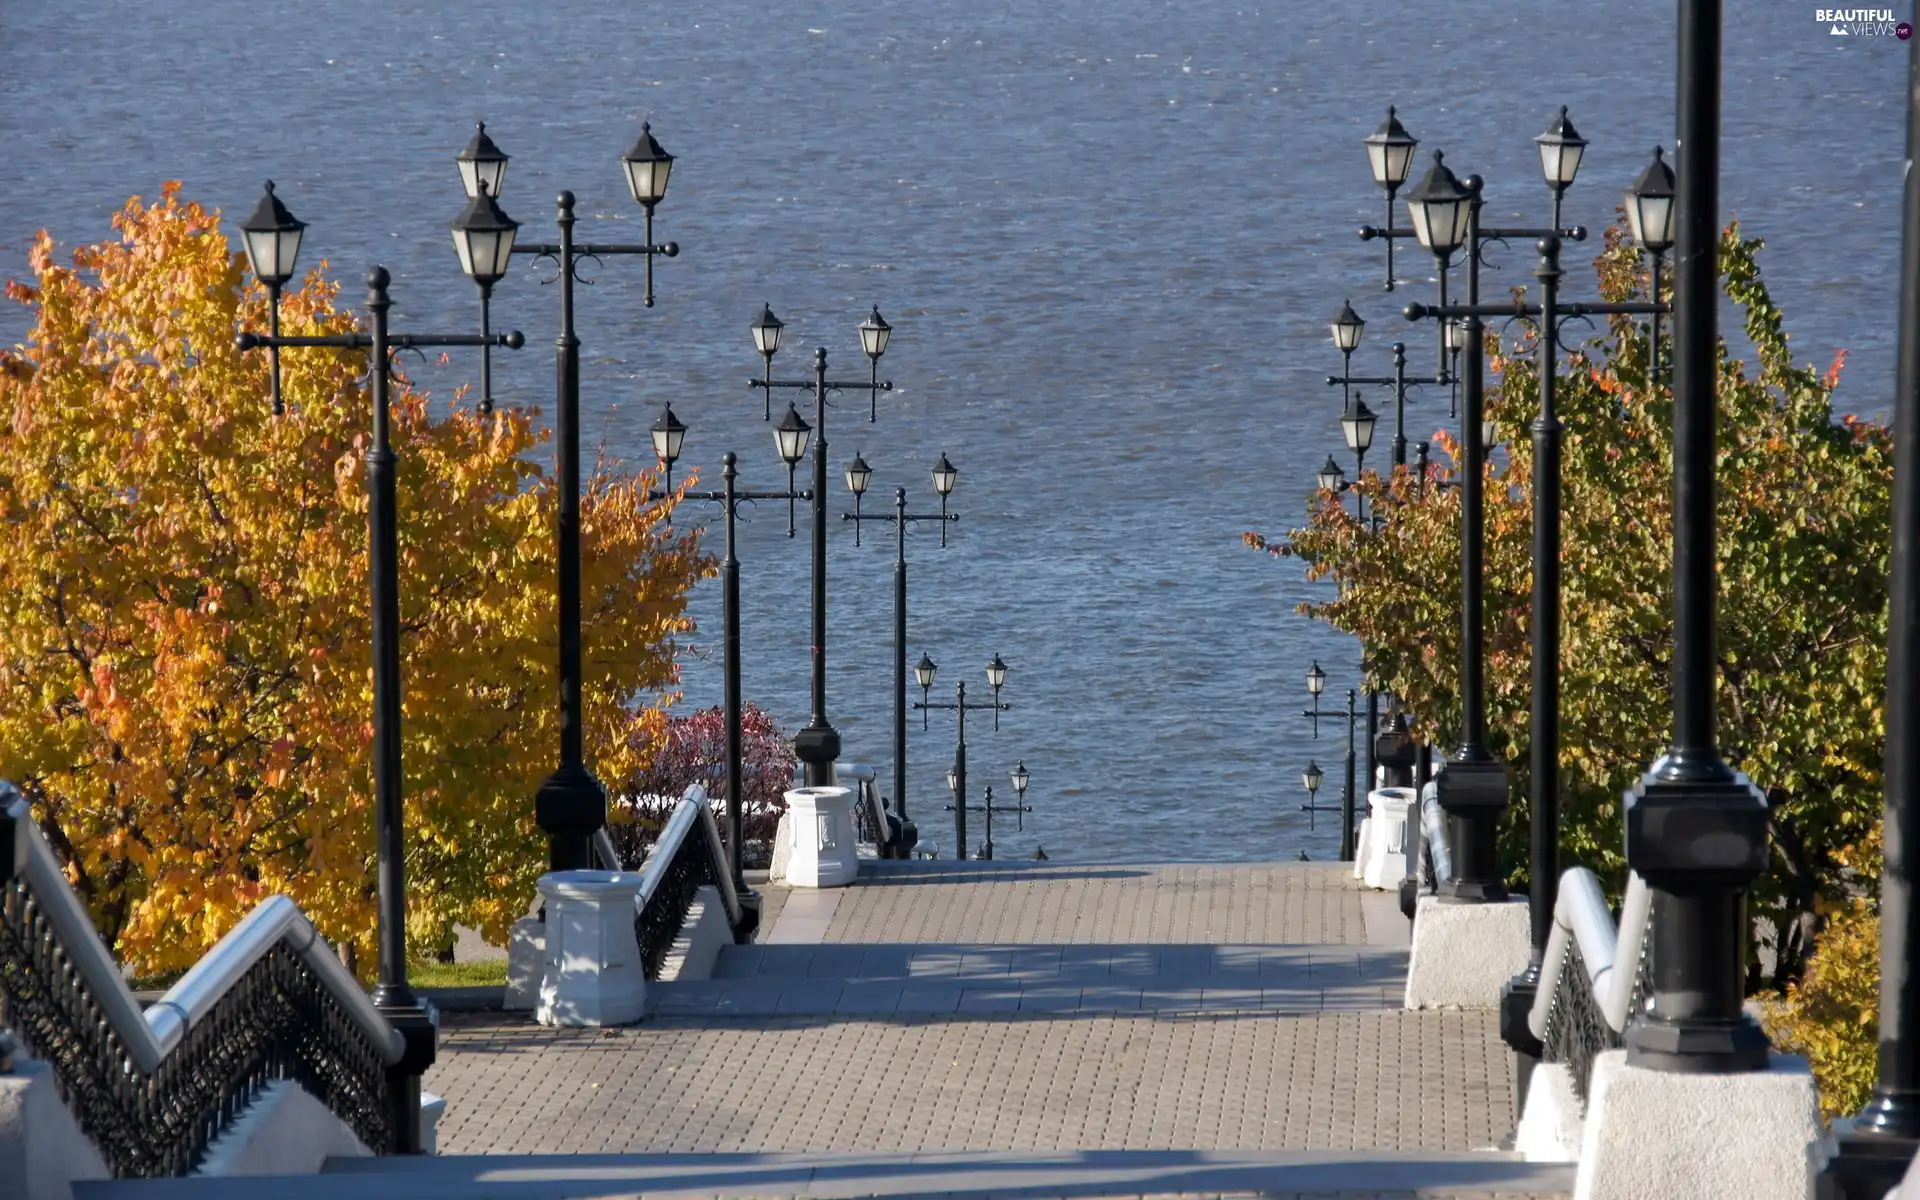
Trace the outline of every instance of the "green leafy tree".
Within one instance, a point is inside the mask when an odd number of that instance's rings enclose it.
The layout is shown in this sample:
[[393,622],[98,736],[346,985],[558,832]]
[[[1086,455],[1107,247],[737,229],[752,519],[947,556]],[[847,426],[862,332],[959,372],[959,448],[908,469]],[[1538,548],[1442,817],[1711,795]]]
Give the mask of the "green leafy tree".
[[[1760,240],[1742,238],[1733,226],[1720,242],[1723,289],[1741,312],[1755,361],[1737,361],[1722,344],[1719,361],[1718,636],[1720,737],[1728,754],[1769,797],[1773,859],[1754,890],[1754,909],[1777,929],[1778,982],[1797,976],[1823,907],[1841,901],[1850,888],[1837,855],[1878,821],[1892,444],[1886,425],[1834,413],[1833,398],[1844,354],[1825,372],[1793,362],[1783,321],[1760,276]],[[1562,850],[1566,864],[1587,864],[1617,882],[1624,876],[1620,799],[1667,743],[1671,727],[1671,392],[1647,383],[1645,326],[1614,317],[1575,353],[1556,357],[1563,440]],[[1459,491],[1397,476],[1365,475],[1358,488],[1388,519],[1377,534],[1366,530],[1326,492],[1315,498],[1306,524],[1275,540],[1248,533],[1248,544],[1304,560],[1309,578],[1338,580],[1337,598],[1301,610],[1361,638],[1374,684],[1404,698],[1418,728],[1444,745],[1458,731]],[[1512,766],[1514,787],[1501,847],[1514,884],[1526,882],[1532,444],[1525,431],[1537,407],[1537,347],[1531,330],[1490,328],[1488,409],[1506,448],[1487,468],[1487,675],[1492,749]],[[1616,226],[1594,266],[1605,299],[1644,295],[1648,279]],[[1456,442],[1439,434],[1441,454],[1457,464]]]

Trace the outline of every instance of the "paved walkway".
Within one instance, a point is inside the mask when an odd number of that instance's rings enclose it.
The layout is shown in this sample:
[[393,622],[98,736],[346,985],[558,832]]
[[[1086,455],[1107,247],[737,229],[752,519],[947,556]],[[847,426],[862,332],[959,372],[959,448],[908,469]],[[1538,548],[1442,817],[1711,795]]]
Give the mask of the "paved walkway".
[[[1160,1177],[1150,1156],[1107,1181],[1123,1191],[1320,1195],[1331,1177],[1287,1175],[1259,1155],[1329,1153],[1355,1171],[1359,1157],[1423,1155],[1434,1171],[1460,1154],[1492,1148],[1512,1125],[1512,1069],[1492,1012],[1402,1012],[1405,923],[1388,898],[1362,892],[1342,869],[1301,863],[1248,866],[871,863],[858,886],[827,892],[768,890],[762,945],[725,949],[713,981],[652,985],[653,1016],[630,1030],[556,1030],[500,1014],[448,1015],[427,1087],[449,1099],[439,1132],[443,1154],[744,1154],[752,1156],[897,1155],[904,1162],[961,1153],[952,1171],[984,1170],[981,1155],[1027,1155],[1088,1165],[1087,1154],[1214,1154],[1240,1165],[1227,1175]],[[1561,1177],[1483,1153],[1463,1159],[1466,1175],[1419,1175],[1437,1195],[1561,1196]],[[894,1172],[891,1188],[981,1194],[980,1179],[952,1187]],[[1407,1166],[1371,1186],[1381,1195],[1411,1195]],[[768,1194],[821,1194],[813,1176],[771,1189]],[[991,1194],[1018,1191],[1004,1175]]]

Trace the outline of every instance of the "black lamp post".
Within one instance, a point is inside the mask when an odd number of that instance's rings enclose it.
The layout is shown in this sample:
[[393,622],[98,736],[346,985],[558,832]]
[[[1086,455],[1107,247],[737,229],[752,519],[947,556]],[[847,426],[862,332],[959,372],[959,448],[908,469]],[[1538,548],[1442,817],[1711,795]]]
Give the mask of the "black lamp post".
[[[907,710],[908,698],[906,652],[907,606],[907,567],[905,555],[905,532],[911,522],[936,521],[941,523],[944,547],[945,522],[958,521],[959,515],[946,513],[944,492],[942,510],[939,514],[911,514],[906,511],[906,490],[898,487],[895,493],[895,511],[890,514],[864,514],[858,511],[858,502],[870,482],[871,472],[859,455],[846,471],[848,485],[856,499],[856,513],[843,515],[843,519],[855,521],[857,545],[859,523],[866,520],[892,522],[896,531],[896,560],[894,572],[894,792],[895,810],[904,825],[906,821],[907,759]],[[923,656],[923,661],[931,672],[931,662]]]
[[1318,805],[1316,801],[1317,793],[1325,775],[1315,760],[1311,760],[1302,775],[1302,782],[1309,795],[1309,803],[1299,806],[1300,810],[1309,813],[1309,830],[1315,830],[1317,813],[1321,811],[1340,811],[1341,805]]
[[1307,689],[1312,699],[1312,708],[1310,712],[1302,714],[1310,717],[1313,722],[1313,736],[1317,741],[1318,733],[1317,725],[1320,717],[1319,700],[1324,690],[1327,676],[1315,659],[1306,674]]
[[1449,420],[1458,419],[1458,407],[1460,392],[1459,359],[1466,342],[1468,331],[1464,321],[1456,320],[1442,324],[1442,347],[1447,363],[1447,381],[1449,385]]
[[[955,799],[950,809],[955,813],[956,857],[964,861],[966,857],[966,749],[965,734],[966,714],[971,711],[995,711],[996,727],[998,712],[1013,707],[999,700],[999,691],[1005,680],[1006,667],[997,654],[988,668],[989,682],[994,691],[994,700],[988,703],[971,702],[966,699],[965,680],[956,681],[956,703],[943,703],[923,701],[913,703],[916,709],[954,711],[956,715],[956,748],[948,780]],[[924,653],[915,675],[924,692],[932,686],[938,668]]]
[[[644,305],[653,306],[653,258],[678,255],[678,245],[653,243],[653,213],[665,194],[673,160],[644,125],[637,142],[620,160],[631,195],[644,211],[646,240],[639,244],[574,242],[575,194],[562,190],[557,198],[558,243],[517,243],[517,225],[500,210],[497,202],[508,159],[482,130],[456,160],[470,203],[453,230],[463,268],[481,290],[483,327],[487,324],[492,286],[505,276],[511,255],[528,255],[552,261],[559,284],[560,327],[556,343],[556,440],[559,498],[557,519],[560,724],[560,764],[542,783],[535,797],[535,819],[548,838],[551,871],[591,867],[590,836],[606,822],[606,792],[583,761],[579,499],[581,487],[579,436],[580,346],[574,323],[574,288],[581,259],[639,255],[646,263]],[[482,411],[490,411],[490,369],[484,356]]]
[[1024,760],[1019,760],[1009,775],[1016,791],[1016,830],[1024,832],[1024,814],[1034,810],[1025,804],[1025,794],[1031,782],[1031,775],[1024,765]]
[[[1465,361],[1458,371],[1462,444],[1462,623],[1460,689],[1462,711],[1461,742],[1436,776],[1436,794],[1452,825],[1453,879],[1441,883],[1441,896],[1457,901],[1505,900],[1495,857],[1495,825],[1507,802],[1507,770],[1487,749],[1484,677],[1484,493],[1485,447],[1480,436],[1484,410],[1484,337],[1480,317],[1467,315],[1460,323],[1442,323],[1438,341],[1443,363],[1464,351]],[[1411,232],[1365,227],[1359,236],[1386,240],[1390,256],[1394,239],[1414,235],[1439,263],[1439,305],[1447,305],[1447,265],[1455,252],[1465,248],[1468,306],[1479,305],[1482,246],[1492,240],[1560,236],[1583,241],[1585,229],[1549,229],[1493,228],[1481,225],[1482,187],[1477,175],[1462,183],[1436,153],[1434,169],[1407,196]],[[1577,173],[1586,144],[1563,117],[1535,142],[1557,215],[1561,199]]]
[[[1393,388],[1395,403],[1395,433],[1392,443],[1393,467],[1406,466],[1405,406],[1408,388],[1427,384],[1445,385],[1452,381],[1446,376],[1409,376],[1406,372],[1406,348],[1404,342],[1395,342],[1392,346],[1394,358],[1394,373],[1390,376],[1357,377],[1350,374],[1350,363],[1340,376],[1327,376],[1328,386],[1338,385],[1343,387],[1351,405],[1351,389],[1355,386],[1387,386]],[[1371,433],[1369,429],[1367,441],[1370,446]],[[1347,419],[1343,414],[1343,429]]]
[[1365,139],[1373,181],[1384,190],[1388,235],[1385,291],[1393,291],[1395,284],[1393,263],[1394,197],[1409,175],[1417,139],[1411,136],[1398,120],[1396,109],[1390,105],[1388,119],[1371,135]]
[[[1339,853],[1340,861],[1350,861],[1354,855],[1353,817],[1356,805],[1355,791],[1357,763],[1355,741],[1355,726],[1360,717],[1357,711],[1357,691],[1349,689],[1345,719],[1348,732],[1345,784],[1340,805],[1343,823]],[[1323,716],[1328,720],[1338,719],[1338,714],[1323,714],[1319,707],[1319,698],[1325,688],[1326,674],[1315,660],[1306,675],[1307,688],[1313,699],[1313,708],[1300,714],[1313,720],[1315,740],[1318,736],[1318,723]],[[1310,764],[1309,805],[1301,809],[1310,813],[1321,811],[1311,807],[1320,780],[1319,767]],[[1374,694],[1369,694],[1369,719],[1373,719]]]
[[[373,392],[372,436],[366,456],[369,501],[374,693],[373,746],[379,934],[378,981],[372,999],[405,1039],[404,1057],[388,1070],[390,1112],[397,1153],[420,1153],[420,1076],[435,1058],[435,1027],[407,980],[401,736],[402,690],[400,663],[399,557],[397,546],[396,457],[390,444],[390,353],[397,349],[478,345],[478,335],[392,334],[388,328],[390,274],[378,265],[366,273],[371,332],[321,336],[238,335],[237,345],[242,352],[257,348],[320,347],[367,351]],[[495,336],[496,343],[519,349],[525,339],[517,332]]]
[[[1502,1003],[1502,1034],[1520,1057],[1521,1091],[1542,1049],[1527,1024],[1551,930],[1559,876],[1558,835],[1560,731],[1559,712],[1561,503],[1561,423],[1555,411],[1560,321],[1568,316],[1658,313],[1659,305],[1639,302],[1561,304],[1559,297],[1561,239],[1551,234],[1539,242],[1538,301],[1501,305],[1409,306],[1409,317],[1432,317],[1445,322],[1494,316],[1533,317],[1537,322],[1539,361],[1539,410],[1533,423],[1532,666],[1530,749],[1530,912],[1531,951],[1529,965],[1505,987]],[[1482,418],[1481,440],[1490,449],[1497,436],[1493,421]]]
[[[993,861],[992,821],[994,813],[1014,813],[1019,823],[1017,827],[1023,830],[1023,815],[1033,810],[1024,803],[1024,799],[1014,805],[998,805],[993,802],[993,788],[989,785],[984,789],[984,804],[964,806],[966,811],[984,813],[986,825],[985,838],[976,859],[982,861]],[[958,802],[963,775],[958,768],[949,772],[949,785],[955,788],[956,803],[948,806],[949,810],[957,813],[961,807]],[[1016,777],[1016,786],[1023,794],[1025,785]]]
[[[1651,162],[1625,194],[1624,205],[1634,237],[1651,257],[1649,300],[1660,300],[1662,260],[1674,241],[1674,173],[1664,160],[1662,148],[1655,147]],[[1650,394],[1658,385],[1660,355],[1660,317],[1657,313],[1651,318],[1647,380]]]
[[669,403],[663,405],[662,412],[651,427],[650,432],[654,449],[663,466],[664,478],[663,483],[664,491],[672,491],[672,468],[680,455],[688,427],[677,418]]
[[[1342,432],[1348,447],[1356,456],[1356,468],[1355,481],[1358,481],[1364,469],[1364,457],[1371,445],[1377,418],[1363,400],[1351,398],[1340,418]],[[1356,519],[1364,518],[1363,498],[1356,492]]]
[[[1365,322],[1351,307],[1351,302],[1346,301],[1330,326],[1335,345],[1343,355],[1342,377],[1349,376],[1351,372],[1351,356],[1360,343],[1364,332]],[[1350,391],[1343,392],[1343,409],[1350,396]]]
[[[481,324],[483,336],[490,331],[490,304],[493,287],[508,273],[519,224],[504,213],[485,179],[479,179],[467,207],[452,225],[453,241],[464,272],[478,287],[481,298]],[[493,406],[491,387],[491,347],[483,343],[481,363],[481,397],[479,408],[482,413],[491,413]],[[462,174],[467,174],[467,164],[462,163]],[[504,177],[503,164],[496,177]]]
[[1673,655],[1674,735],[1672,745],[1625,798],[1626,856],[1652,890],[1651,947],[1652,1000],[1624,1032],[1628,1063],[1659,1070],[1721,1073],[1765,1069],[1769,1054],[1768,1038],[1743,1009],[1745,890],[1769,860],[1765,796],[1723,760],[1716,739],[1715,568],[1719,129],[1722,6],[1719,0],[1680,0],[1677,26],[1679,55],[1673,380],[1675,641]]
[[1837,1151],[1818,1178],[1816,1194],[1823,1200],[1878,1200],[1901,1180],[1920,1145],[1920,907],[1915,907],[1913,847],[1920,846],[1920,653],[1920,190],[1911,167],[1920,154],[1920,41],[1910,48],[1906,186],[1904,195],[1897,396],[1893,425],[1895,443],[1884,766],[1884,834],[1887,851],[1880,881],[1880,981],[1877,1079],[1872,1098],[1854,1120],[1837,1128]]
[[269,291],[270,311],[271,401],[275,416],[284,414],[279,367],[279,304],[282,287],[293,277],[305,223],[295,218],[275,193],[275,185],[268,179],[259,205],[241,227],[245,249],[254,275]]
[[[726,762],[725,766],[727,842],[730,868],[735,888],[757,917],[758,903],[745,881],[743,867],[742,810],[744,791],[739,580],[739,563],[736,552],[735,524],[740,503],[795,498],[793,491],[754,491],[737,489],[737,457],[729,451],[722,456],[724,489],[715,491],[688,492],[684,498],[722,504],[725,522],[725,555],[722,568],[723,590],[723,682],[725,713]],[[654,428],[655,449],[669,465],[679,454],[687,428],[674,419],[669,405]],[[649,502],[665,500],[672,488],[648,491]],[[801,492],[799,498],[809,498],[809,493]],[[662,425],[670,427],[664,435]]]
[[[840,736],[828,719],[826,708],[826,574],[827,570],[826,495],[828,478],[826,425],[827,393],[831,390],[866,389],[877,406],[877,392],[892,390],[892,383],[879,381],[876,368],[889,343],[891,331],[876,309],[860,327],[862,346],[870,361],[870,380],[864,383],[828,380],[826,348],[816,349],[813,380],[774,380],[771,375],[772,358],[778,349],[783,325],[765,305],[762,314],[749,325],[754,341],[766,364],[766,377],[749,381],[749,387],[771,390],[777,388],[810,389],[814,395],[816,436],[813,440],[812,625],[811,636],[812,672],[811,712],[808,724],[794,737],[795,753],[805,765],[805,783],[811,787],[831,785],[834,765],[841,748]],[[791,404],[778,433],[783,458],[791,465],[798,461],[798,453],[789,457],[790,439],[807,427]]]

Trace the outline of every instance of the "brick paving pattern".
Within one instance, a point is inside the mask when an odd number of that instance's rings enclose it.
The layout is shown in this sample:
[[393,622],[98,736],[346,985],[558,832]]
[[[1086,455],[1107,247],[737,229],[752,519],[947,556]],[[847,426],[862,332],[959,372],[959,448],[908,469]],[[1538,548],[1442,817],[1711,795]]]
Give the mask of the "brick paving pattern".
[[441,1055],[424,1085],[449,1100],[439,1131],[442,1153],[1194,1149],[1468,1150],[1492,1146],[1509,1129],[1513,1100],[1511,1057],[1499,1043],[1491,1012],[1333,1013],[1312,1018],[1243,1014],[1054,1017],[1016,1012],[993,1017],[655,1019],[640,1027],[616,1030],[550,1029],[495,1014],[444,1018]]
[[953,942],[1043,944],[1119,943],[1299,944],[1367,942],[1360,888],[1347,867],[1334,864],[1132,864],[962,863],[934,862],[865,862],[861,884],[841,890],[826,942]]

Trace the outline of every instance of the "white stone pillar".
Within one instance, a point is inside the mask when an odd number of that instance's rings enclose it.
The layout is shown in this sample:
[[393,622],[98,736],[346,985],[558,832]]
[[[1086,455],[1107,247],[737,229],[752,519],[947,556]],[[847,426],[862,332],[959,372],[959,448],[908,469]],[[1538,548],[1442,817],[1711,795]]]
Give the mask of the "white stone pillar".
[[786,877],[790,886],[816,888],[843,886],[856,881],[859,867],[852,789],[840,786],[796,788],[785,793],[790,820],[791,837]]
[[646,990],[642,963],[635,931],[635,900],[641,881],[641,874],[592,870],[578,870],[545,874],[537,881],[546,909],[544,966],[536,1011],[538,1023],[553,1026],[608,1026],[634,1023],[644,1015]]
[[1813,1171],[1820,1165],[1823,1130],[1814,1082],[1803,1057],[1773,1055],[1768,1070],[1720,1075],[1669,1073],[1627,1065],[1623,1049],[1598,1054],[1593,1067],[1575,1191],[1576,1200],[1644,1200],[1651,1197],[1687,1197],[1691,1200],[1804,1200],[1813,1194]]
[[1405,848],[1406,821],[1417,796],[1412,788],[1382,787],[1369,792],[1370,824],[1365,853],[1362,857],[1362,880],[1369,888],[1397,890],[1407,871]]

